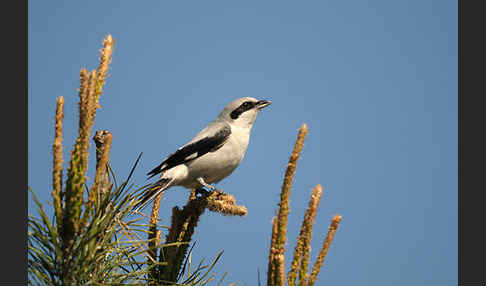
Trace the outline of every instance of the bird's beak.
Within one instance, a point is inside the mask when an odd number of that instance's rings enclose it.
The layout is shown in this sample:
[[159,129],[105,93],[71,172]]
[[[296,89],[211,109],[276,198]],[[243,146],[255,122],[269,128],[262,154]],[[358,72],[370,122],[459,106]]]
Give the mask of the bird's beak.
[[262,109],[267,106],[271,104],[271,101],[263,100],[259,100],[256,105],[258,109]]

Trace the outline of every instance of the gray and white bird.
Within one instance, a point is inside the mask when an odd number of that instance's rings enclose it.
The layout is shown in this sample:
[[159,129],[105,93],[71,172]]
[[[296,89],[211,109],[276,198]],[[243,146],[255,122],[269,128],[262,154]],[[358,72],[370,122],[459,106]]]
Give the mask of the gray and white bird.
[[163,162],[148,173],[149,178],[161,174],[159,180],[147,188],[142,198],[133,208],[136,213],[162,192],[173,186],[181,186],[191,189],[197,189],[205,187],[213,191],[217,189],[210,184],[219,182],[233,172],[243,159],[249,143],[251,130],[259,112],[263,108],[272,103],[266,100],[260,100],[250,97],[243,97],[235,100],[227,105],[215,120],[211,122],[191,140],[166,158]]

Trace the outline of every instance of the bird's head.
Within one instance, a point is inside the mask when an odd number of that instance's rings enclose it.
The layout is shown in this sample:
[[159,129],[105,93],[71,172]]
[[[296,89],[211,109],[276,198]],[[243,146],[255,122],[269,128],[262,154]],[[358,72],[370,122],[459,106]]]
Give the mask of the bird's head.
[[220,114],[219,118],[224,120],[232,124],[240,127],[244,127],[251,128],[260,110],[267,106],[271,104],[271,101],[264,100],[260,100],[250,97],[243,97],[235,100],[228,104]]

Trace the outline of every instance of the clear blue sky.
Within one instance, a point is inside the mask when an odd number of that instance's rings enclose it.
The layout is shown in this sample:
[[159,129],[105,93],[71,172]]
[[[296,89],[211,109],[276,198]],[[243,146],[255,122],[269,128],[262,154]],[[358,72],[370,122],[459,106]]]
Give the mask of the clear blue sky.
[[[107,129],[113,132],[112,165],[119,178],[126,177],[138,154],[144,152],[133,181],[138,186],[146,183],[144,174],[193,136],[219,113],[223,106],[235,98],[249,96],[273,100],[273,104],[261,113],[252,132],[251,142],[241,166],[218,186],[236,197],[250,211],[246,217],[226,217],[206,211],[196,232],[194,260],[211,259],[221,250],[226,251],[215,269],[220,273],[228,271],[227,283],[235,281],[249,285],[257,285],[257,266],[265,278],[272,218],[276,209],[285,167],[300,124],[308,123],[309,133],[292,187],[287,262],[292,253],[311,190],[318,182],[324,186],[324,193],[318,213],[312,241],[313,261],[334,214],[340,213],[343,219],[319,278],[319,285],[457,285],[457,45],[457,1],[416,1],[36,1],[29,1],[28,47],[29,105],[28,182],[44,203],[50,201],[52,162],[51,150],[56,97],[65,96],[64,153],[68,158],[77,130],[77,92],[80,68],[96,69],[102,38],[111,33],[116,41],[111,68],[93,130]],[[164,198],[161,213],[163,224],[168,224],[170,209],[185,202],[188,192],[182,188],[173,188]],[[94,150],[91,150],[90,167],[94,166]],[[29,200],[29,212],[34,215],[33,203]]]

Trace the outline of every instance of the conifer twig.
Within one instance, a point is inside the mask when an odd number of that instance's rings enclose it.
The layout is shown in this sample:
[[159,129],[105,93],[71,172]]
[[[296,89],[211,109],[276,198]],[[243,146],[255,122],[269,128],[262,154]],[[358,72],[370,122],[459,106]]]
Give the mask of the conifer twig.
[[79,120],[78,137],[81,133],[81,130],[83,130],[83,126],[87,121],[86,115],[87,116],[88,115],[86,111],[86,106],[88,99],[88,88],[89,82],[88,84],[89,78],[88,71],[84,68],[82,68],[80,72],[80,79],[79,100],[79,104],[78,102],[79,110]]
[[96,74],[93,70],[88,78],[86,69],[82,69],[80,75],[81,88],[79,94],[80,99],[79,106],[79,124],[78,137],[75,143],[74,148],[71,152],[71,158],[69,166],[64,199],[65,199],[63,221],[63,228],[62,232],[63,238],[63,248],[66,253],[73,243],[72,239],[79,230],[79,223],[81,212],[81,207],[83,200],[83,189],[85,181],[85,173],[87,169],[87,165],[89,142],[89,136],[93,120],[91,110],[93,106],[93,93],[96,81]]
[[161,280],[175,282],[180,270],[193,234],[201,216],[206,208],[208,203],[208,197],[212,194],[203,190],[197,192],[202,196],[196,196],[196,190],[192,190],[187,203],[181,210],[177,206],[173,208],[172,216],[172,220],[169,232],[166,237],[166,243],[181,243],[174,246],[166,247],[162,248],[159,258],[160,263],[161,262],[167,261],[167,266],[162,266],[160,273],[161,273]]
[[243,216],[247,214],[247,210],[245,206],[235,205],[235,199],[232,195],[215,191],[212,195],[208,197],[208,202],[207,207],[209,211],[218,212],[224,215]]
[[343,217],[339,215],[335,215],[332,220],[328,233],[323,243],[323,245],[320,251],[317,259],[315,263],[314,264],[312,271],[307,281],[307,285],[312,286],[315,282],[322,266],[325,258],[327,254],[336,231],[342,218]]
[[107,164],[109,164],[111,147],[113,135],[107,130],[97,130],[93,139],[95,143],[96,147],[96,170],[94,183],[89,194],[93,193],[96,199],[99,195],[103,196],[107,194],[111,186],[109,175],[109,170]]
[[[149,265],[154,264],[157,259],[157,248],[160,242],[161,231],[157,229],[157,225],[158,221],[160,205],[162,197],[162,191],[154,199],[153,207],[151,213],[149,226],[148,239],[148,248],[147,255],[149,259],[148,262]],[[153,267],[149,272],[149,281],[154,281],[157,279],[159,267]],[[149,282],[149,285],[157,285],[150,282]]]
[[275,273],[276,271],[274,262],[276,253],[277,253],[276,244],[278,229],[278,221],[276,216],[272,220],[272,229],[271,242],[269,254],[269,261],[267,277],[267,285],[271,285],[274,283],[275,279]]
[[310,244],[315,217],[322,193],[322,187],[319,183],[312,191],[310,200],[304,217],[295,249],[293,259],[291,264],[291,268],[288,274],[288,285],[296,285],[297,272],[299,275],[299,285],[305,285],[306,278],[305,277],[308,267],[308,263],[310,251]]
[[[79,124],[78,137],[71,155],[71,160],[68,172],[68,180],[66,186],[66,206],[68,221],[67,229],[73,228],[74,234],[78,232],[80,228],[85,226],[89,215],[89,208],[85,210],[81,218],[81,207],[83,203],[83,196],[86,179],[85,174],[87,170],[89,152],[91,129],[94,123],[95,109],[94,103],[95,99],[96,75],[96,71],[91,71],[88,77],[86,69],[81,69],[81,85],[79,97],[79,115],[80,119]],[[88,207],[91,207],[91,203],[88,203]]]
[[277,265],[278,267],[276,275],[278,277],[277,281],[279,281],[276,283],[283,283],[281,284],[275,284],[279,286],[281,285],[284,286],[285,284],[285,268],[284,270],[285,259],[284,254],[277,254],[275,259],[278,263]]
[[156,248],[159,243],[160,242],[156,239],[157,237],[157,226],[159,214],[160,205],[162,196],[162,192],[158,194],[154,200],[154,202],[150,218],[150,224],[148,236],[149,241],[149,255],[154,259],[156,259]]
[[[303,123],[299,131],[298,136],[289,160],[285,174],[281,193],[281,197],[279,205],[278,220],[278,227],[277,238],[275,247],[278,253],[284,257],[287,230],[287,225],[289,210],[290,191],[298,159],[302,150],[307,132],[307,125]],[[280,273],[284,268],[284,259],[283,257],[283,262],[279,259],[274,260],[276,272]],[[279,275],[275,275],[275,279],[276,279],[272,285],[283,285],[286,281],[280,281],[281,277]]]
[[299,277],[299,286],[305,286],[306,277],[308,269],[309,262],[310,248],[311,239],[315,216],[317,211],[322,193],[322,189],[321,185],[317,185],[313,190],[311,194],[311,199],[308,206],[308,209],[304,218],[302,227],[303,229],[303,234],[301,239],[302,253],[302,257],[300,266]]
[[97,77],[96,100],[96,108],[100,108],[99,97],[102,92],[103,87],[105,82],[106,76],[112,56],[114,43],[114,39],[111,35],[107,35],[103,42],[103,47],[100,54],[100,63],[97,70]]
[[63,215],[62,206],[62,178],[63,152],[62,147],[63,123],[63,119],[64,97],[60,96],[57,100],[56,108],[55,123],[55,137],[53,145],[53,189],[52,193],[54,210],[55,212],[56,221],[58,232],[60,232],[62,225],[62,219]]

